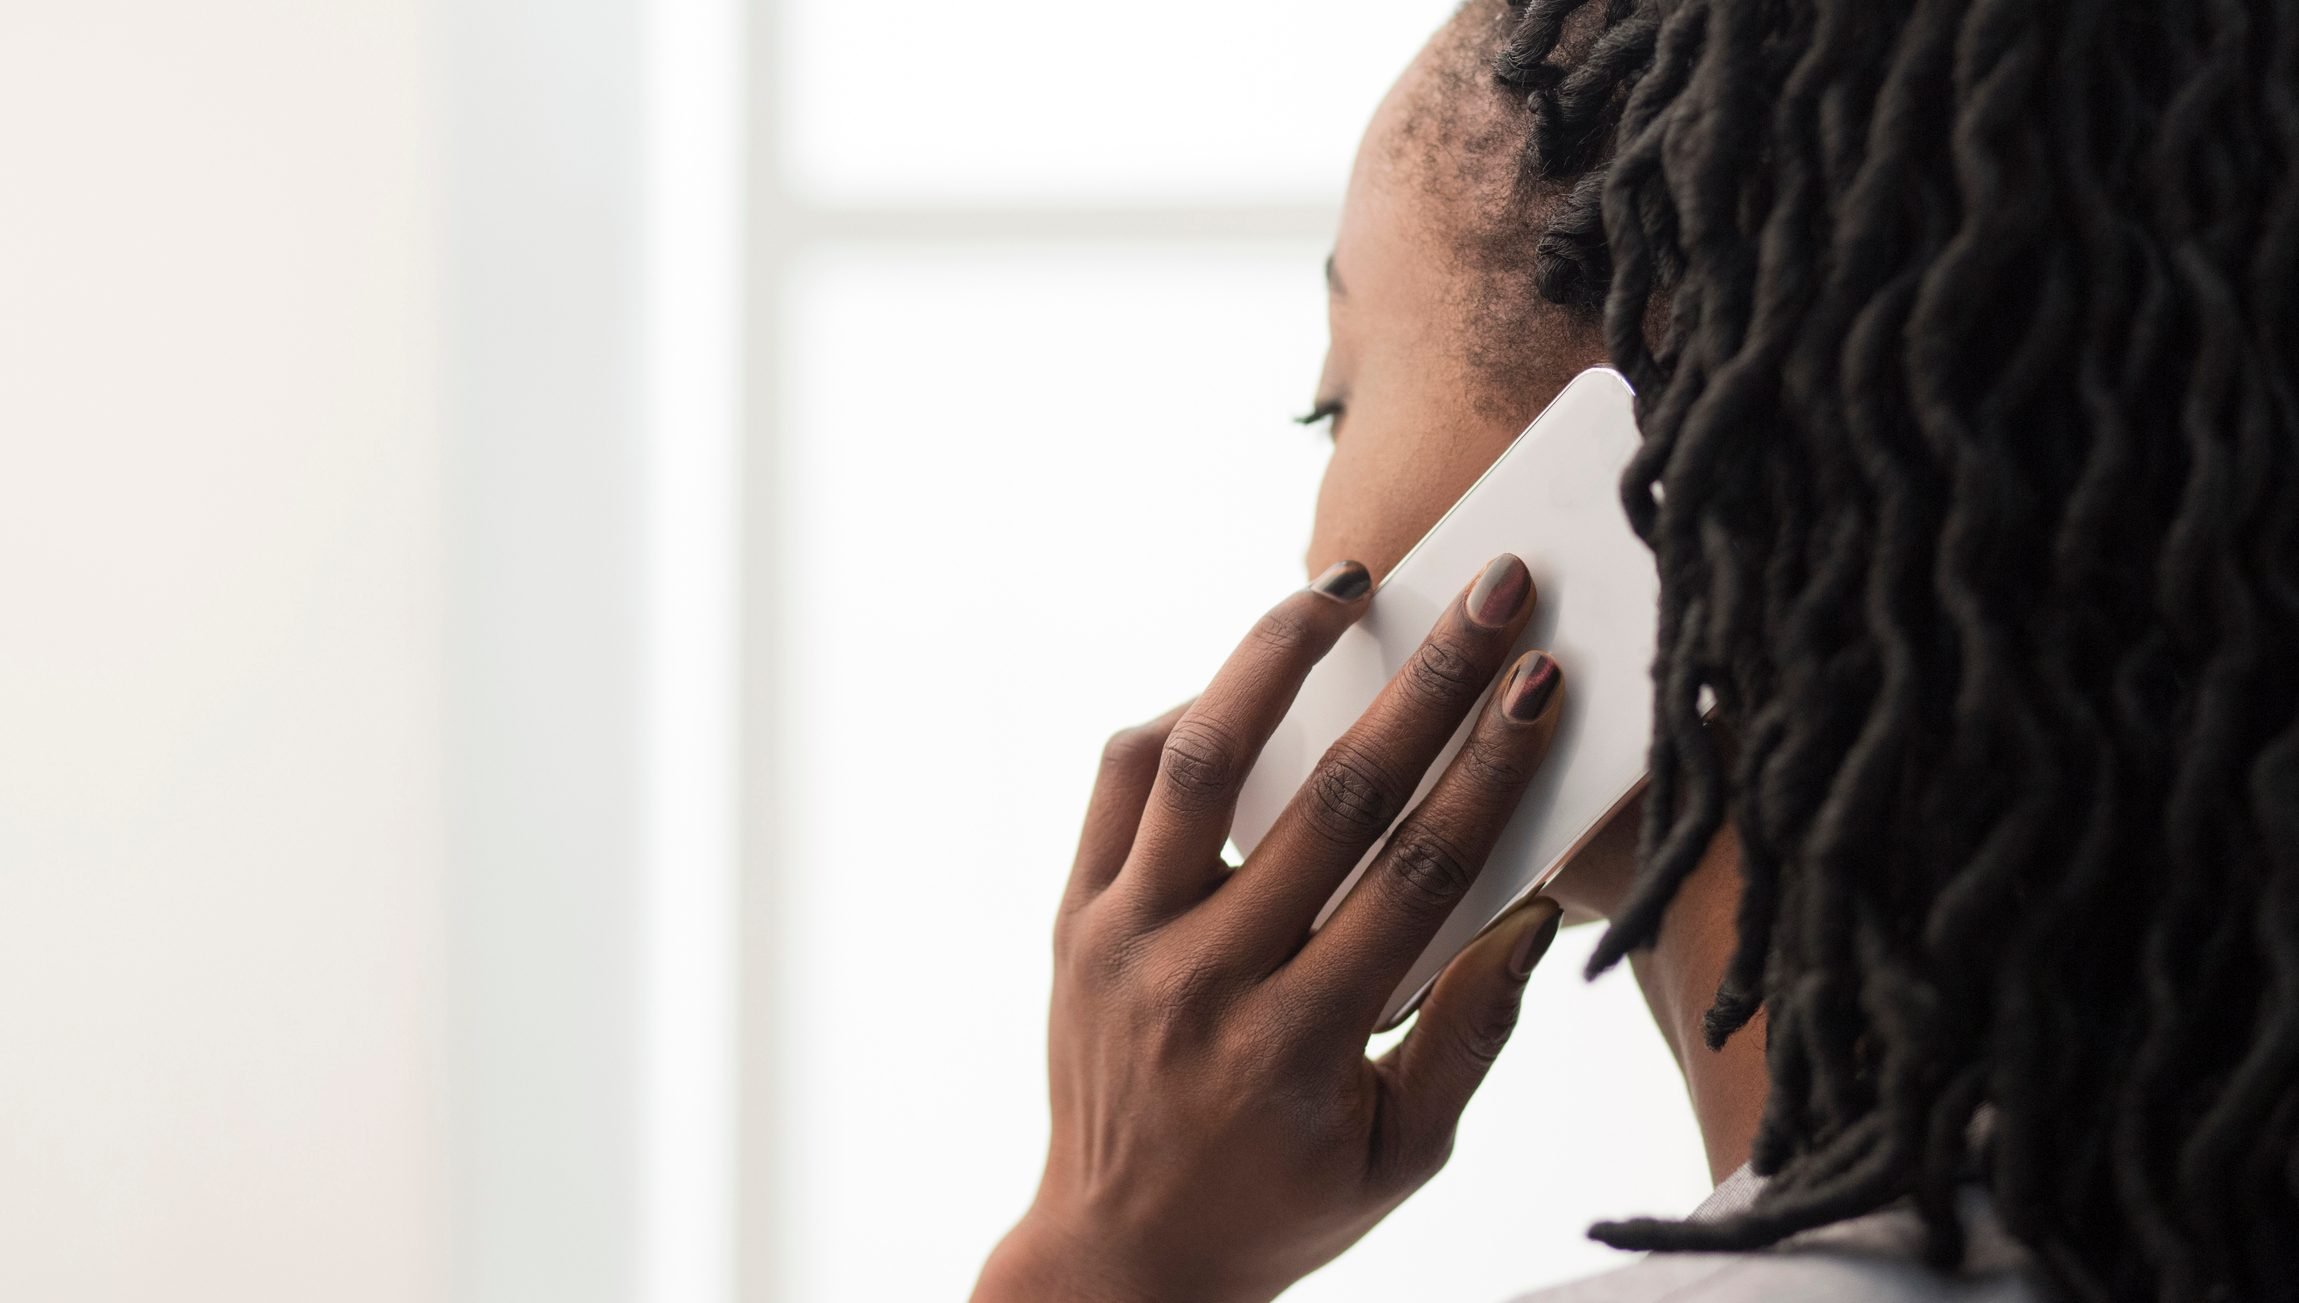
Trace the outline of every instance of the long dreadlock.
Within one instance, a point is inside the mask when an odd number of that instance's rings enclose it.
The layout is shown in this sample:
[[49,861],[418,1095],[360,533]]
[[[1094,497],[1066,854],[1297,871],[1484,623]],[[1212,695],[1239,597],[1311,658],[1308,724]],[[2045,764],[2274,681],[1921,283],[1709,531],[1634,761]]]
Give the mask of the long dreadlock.
[[[1656,725],[1639,880],[1590,963],[1593,974],[1653,940],[1671,900],[1729,815],[1744,850],[1738,946],[1705,1028],[1715,1046],[1765,1008],[1771,1090],[1753,1161],[1772,1178],[1756,1208],[1721,1223],[1610,1222],[1591,1233],[1619,1247],[1738,1251],[1906,1199],[1922,1219],[1936,1264],[1962,1259],[1954,1187],[1975,1177],[2060,1289],[2083,1300],[2299,1298],[2299,165],[2299,5],[2286,0],[1604,0],[1510,0],[1494,77],[1528,107],[1524,176],[1570,187],[1539,240],[1538,292],[1602,312],[1609,351],[1635,387],[1644,444],[1623,482],[1627,510],[1662,572]],[[1731,735],[1703,726],[1704,691]],[[1575,15],[1597,35],[1561,45]]]

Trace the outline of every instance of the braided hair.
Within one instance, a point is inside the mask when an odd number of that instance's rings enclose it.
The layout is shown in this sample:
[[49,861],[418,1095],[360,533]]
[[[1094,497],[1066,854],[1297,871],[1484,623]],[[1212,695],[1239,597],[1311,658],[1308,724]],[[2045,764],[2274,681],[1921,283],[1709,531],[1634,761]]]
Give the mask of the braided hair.
[[2299,1295],[2299,2],[2237,0],[1506,0],[1492,76],[1523,108],[1521,176],[1563,194],[1539,235],[1538,293],[1601,314],[1609,353],[1634,386],[1644,443],[1623,480],[1624,503],[1662,574],[1652,774],[1638,880],[1590,963],[1592,975],[1653,940],[1674,895],[1729,817],[1743,844],[1737,947],[1704,1029],[1713,1047],[1765,1009],[1771,1089],[1752,1161],[1772,1178],[1754,1209],[1718,1223],[1602,1223],[1591,1234],[1628,1249],[1743,1250],[1906,1200],[1938,1266],[1963,1259],[1955,1187],[1975,1178],[2057,1289],[2076,1299],[2234,1300]]

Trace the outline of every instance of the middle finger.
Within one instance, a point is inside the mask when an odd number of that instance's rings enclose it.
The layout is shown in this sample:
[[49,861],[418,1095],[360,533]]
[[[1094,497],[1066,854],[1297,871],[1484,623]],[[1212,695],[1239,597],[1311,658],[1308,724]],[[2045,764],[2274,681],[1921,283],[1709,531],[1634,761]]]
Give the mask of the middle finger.
[[1279,976],[1340,997],[1361,1012],[1368,1029],[1472,885],[1546,754],[1564,694],[1557,662],[1541,651],[1521,656],[1466,742],[1420,804],[1406,817],[1332,916]]
[[1331,746],[1251,856],[1211,903],[1225,935],[1245,937],[1261,970],[1268,972],[1293,954],[1306,939],[1319,910],[1399,814],[1470,710],[1502,667],[1536,606],[1535,586],[1523,560],[1505,553],[1487,564],[1357,722]]

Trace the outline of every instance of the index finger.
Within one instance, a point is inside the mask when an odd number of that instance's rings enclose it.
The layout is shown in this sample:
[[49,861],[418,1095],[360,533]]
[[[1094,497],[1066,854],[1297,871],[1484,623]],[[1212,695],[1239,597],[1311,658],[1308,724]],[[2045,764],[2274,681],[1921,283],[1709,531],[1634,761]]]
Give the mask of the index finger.
[[1220,858],[1240,789],[1260,751],[1284,717],[1311,668],[1366,608],[1372,588],[1371,576],[1362,564],[1345,560],[1267,612],[1219,670],[1207,689],[1169,730],[1130,854],[1111,889],[1128,891],[1150,907],[1165,913],[1189,907],[1215,885],[1222,870]]

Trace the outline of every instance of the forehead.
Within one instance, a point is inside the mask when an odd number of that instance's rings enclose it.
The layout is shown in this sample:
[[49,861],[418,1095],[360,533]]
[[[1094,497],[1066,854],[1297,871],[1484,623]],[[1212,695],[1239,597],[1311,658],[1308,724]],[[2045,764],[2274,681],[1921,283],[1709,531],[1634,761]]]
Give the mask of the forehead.
[[1425,43],[1392,84],[1375,111],[1362,138],[1352,178],[1353,191],[1364,183],[1429,192],[1436,198],[1455,198],[1492,184],[1493,172],[1487,164],[1513,131],[1507,130],[1509,100],[1485,72],[1492,41],[1476,7],[1461,10]]
[[1488,68],[1504,6],[1491,0],[1467,7],[1425,45],[1384,97],[1364,135],[1344,203],[1334,251],[1334,270],[1344,293],[1334,303],[1335,347],[1344,360],[1372,352],[1412,353],[1415,364],[1448,368],[1476,404],[1516,412],[1562,360],[1557,346],[1569,342],[1575,361],[1587,364],[1577,326],[1536,293],[1533,273],[1538,241],[1550,208],[1549,195],[1520,185],[1519,159],[1530,135],[1527,110],[1493,80]]
[[[1483,77],[1478,45],[1464,29],[1472,11],[1465,10],[1426,43],[1380,101],[1361,141],[1344,201],[1334,266],[1344,287],[1370,289],[1363,281],[1387,278],[1392,271],[1439,273],[1460,270],[1460,246],[1481,212],[1489,214],[1507,198],[1504,140],[1510,135],[1506,100]],[[1390,259],[1401,257],[1402,267],[1389,267]]]
[[[1532,165],[1533,115],[1522,94],[1503,85],[1494,72],[1494,62],[1529,18],[1505,0],[1468,0],[1417,52],[1379,105],[1361,142],[1348,199],[1355,203],[1392,190],[1408,200],[1400,214],[1423,220],[1433,232],[1450,237],[1446,251],[1469,258],[1485,271],[1530,273],[1548,217],[1573,188],[1575,178],[1557,178]],[[1569,68],[1583,58],[1604,30],[1604,5],[1582,4],[1566,16],[1557,39],[1554,63]]]

